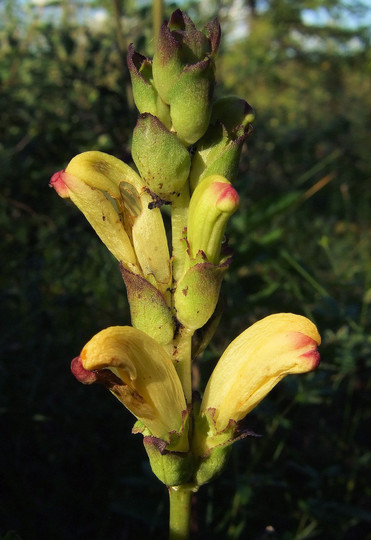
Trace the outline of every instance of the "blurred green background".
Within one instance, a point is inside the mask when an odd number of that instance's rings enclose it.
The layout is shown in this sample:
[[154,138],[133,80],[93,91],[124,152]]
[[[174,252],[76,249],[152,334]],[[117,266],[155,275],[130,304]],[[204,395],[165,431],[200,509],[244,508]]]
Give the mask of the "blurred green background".
[[[195,498],[193,529],[194,539],[371,539],[371,493],[370,304],[371,300],[370,153],[370,5],[366,2],[334,0],[219,0],[165,4],[165,17],[180,5],[200,26],[218,13],[224,33],[217,74],[217,94],[239,94],[257,110],[253,133],[244,152],[237,188],[241,196],[241,209],[232,219],[227,232],[236,254],[224,286],[225,307],[222,325],[199,364],[204,380],[227,344],[253,321],[273,312],[290,311],[309,316],[318,326],[323,338],[322,363],[317,373],[285,379],[247,419],[248,427],[263,435],[235,444],[229,465],[219,480],[201,489]],[[48,188],[49,177],[82,150],[103,150],[130,162],[130,138],[137,114],[132,103],[126,65],[126,46],[132,41],[141,53],[153,54],[151,2],[123,0],[88,1],[0,0],[0,218],[1,222],[0,539],[13,529],[23,540],[111,540],[167,538],[167,491],[150,472],[140,437],[129,434],[134,420],[103,387],[83,387],[70,375],[69,362],[93,334],[108,325],[129,324],[129,311],[118,266],[76,209]]]

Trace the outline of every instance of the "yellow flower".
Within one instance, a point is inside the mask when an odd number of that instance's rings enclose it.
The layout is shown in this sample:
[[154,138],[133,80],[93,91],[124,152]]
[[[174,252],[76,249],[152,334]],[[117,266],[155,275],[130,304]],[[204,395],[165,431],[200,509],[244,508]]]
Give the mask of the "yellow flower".
[[71,367],[74,374],[81,382],[88,384],[98,381],[102,383],[142,422],[152,435],[168,443],[172,443],[172,449],[179,451],[188,451],[187,431],[184,427],[187,412],[187,408],[182,387],[174,366],[170,357],[156,341],[138,329],[127,326],[114,326],[103,330],[94,336],[84,347],[79,357],[74,360]]
[[215,368],[206,387],[201,406],[201,414],[210,413],[216,432],[219,433],[229,426],[230,421],[237,422],[253,409],[282,378],[289,374],[296,374],[311,371],[319,365],[319,354],[317,348],[321,341],[316,326],[305,317],[288,313],[282,313],[269,316],[254,324],[236,338],[226,349]]
[[107,247],[120,262],[129,270],[144,277],[162,292],[166,291],[171,281],[171,266],[165,229],[160,210],[148,206],[153,202],[144,182],[135,171],[117,158],[101,152],[93,151],[80,154],[72,159],[65,170],[54,174],[50,183],[61,197],[70,198],[83,213]]
[[116,258],[118,260],[123,262],[127,268],[136,273],[142,274],[139,264],[130,240],[122,221],[121,221],[117,212],[111,203],[103,193],[97,189],[92,188],[77,177],[71,175],[64,171],[59,171],[53,175],[50,184],[62,198],[70,198],[73,203],[81,210],[102,241]]

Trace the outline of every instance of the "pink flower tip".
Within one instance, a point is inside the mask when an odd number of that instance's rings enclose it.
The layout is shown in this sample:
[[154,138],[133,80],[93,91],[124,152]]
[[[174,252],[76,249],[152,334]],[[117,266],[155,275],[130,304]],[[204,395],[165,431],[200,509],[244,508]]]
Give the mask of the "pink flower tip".
[[299,358],[304,361],[307,370],[311,371],[317,368],[320,362],[320,354],[318,350],[318,346],[320,343],[320,339],[313,339],[313,337],[304,334],[300,332],[292,332],[291,335],[293,346],[302,351],[302,354],[300,354]]
[[53,174],[50,181],[49,186],[54,188],[60,197],[65,198],[69,198],[69,194],[67,186],[64,180],[65,170],[61,170]]
[[291,351],[297,351],[297,357],[304,372],[312,371],[316,369],[320,362],[320,354],[318,350],[318,346],[321,341],[319,335],[314,333],[310,336],[301,332],[290,332],[289,337],[291,344]]
[[73,358],[71,365],[71,371],[78,381],[84,384],[92,384],[98,381],[98,377],[97,373],[85,369],[82,364],[80,356]]
[[307,352],[301,355],[301,358],[305,358],[310,364],[309,372],[314,370],[319,366],[320,362],[320,354],[316,347],[314,349]]
[[216,206],[220,211],[228,213],[232,213],[238,208],[239,204],[239,196],[237,192],[231,184],[222,182],[215,182],[212,187],[213,191],[216,196]]

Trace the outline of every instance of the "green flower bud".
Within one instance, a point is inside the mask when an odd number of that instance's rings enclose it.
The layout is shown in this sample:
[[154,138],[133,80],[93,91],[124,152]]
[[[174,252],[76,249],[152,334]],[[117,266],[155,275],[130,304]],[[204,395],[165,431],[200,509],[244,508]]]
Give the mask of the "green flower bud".
[[199,460],[199,465],[195,472],[194,477],[194,481],[197,486],[200,486],[204,484],[209,482],[220,474],[221,474],[226,465],[232,448],[231,444],[227,446],[215,447],[210,453],[208,457]]
[[184,69],[175,82],[169,93],[170,114],[173,127],[180,141],[187,147],[200,139],[207,129],[210,120],[212,96],[214,87],[214,68],[210,58],[193,65],[191,65]]
[[205,34],[197,29],[193,22],[186,12],[185,13],[178,9],[172,13],[169,21],[168,26],[172,34],[179,42],[182,46],[180,50],[180,56],[183,63],[193,63],[204,57],[211,52],[210,42]]
[[220,41],[220,25],[216,18],[205,26],[203,32],[197,30],[194,24],[185,12],[178,9],[171,15],[168,24],[164,23],[161,28],[153,60],[153,73],[155,86],[161,97],[165,103],[169,103],[169,99],[168,95],[178,76],[187,65],[198,63],[208,57],[214,58],[216,56]]
[[229,259],[221,265],[217,266],[211,263],[203,262],[195,264],[188,269],[179,281],[176,289],[174,293],[174,302],[178,321],[186,328],[194,331],[204,326],[213,314],[217,305],[219,297],[220,289],[223,277],[229,266],[230,260]]
[[160,29],[159,38],[153,60],[153,74],[155,86],[164,103],[169,103],[168,96],[169,92],[183,68],[183,64],[181,56],[181,44],[165,23],[164,22]]
[[133,96],[136,106],[141,114],[145,112],[155,115],[157,114],[157,92],[152,83],[152,64],[150,60],[134,50],[133,44],[130,44],[128,50],[127,61],[132,83]]
[[221,473],[227,463],[233,443],[248,436],[257,436],[255,433],[248,430],[241,429],[236,422],[231,421],[222,432],[217,432],[214,419],[214,411],[208,411],[207,414],[200,415],[200,402],[195,402],[193,411],[194,419],[192,450],[195,460],[194,482],[198,487],[210,481]]
[[120,265],[121,272],[127,289],[128,300],[130,305],[131,320],[134,327],[140,329],[155,340],[162,345],[166,345],[173,339],[175,331],[174,322],[169,308],[164,297],[159,290],[145,279],[129,271],[122,265]]
[[187,146],[196,142],[206,131],[210,117],[212,95],[215,81],[214,72],[214,60],[220,43],[220,28],[217,18],[210,22],[202,31],[198,31],[190,18],[180,10],[176,10],[172,15],[167,25],[164,23],[161,29],[153,61],[153,72],[154,84],[162,100],[170,106],[170,115],[173,127],[182,143]]
[[235,96],[225,96],[215,101],[213,105],[211,119],[211,123],[213,125],[220,121],[226,128],[230,132],[240,127],[248,128],[250,124],[254,121],[254,112],[251,106],[244,100]]
[[208,177],[198,185],[193,194],[190,201],[187,226],[187,239],[189,246],[190,257],[194,259],[200,251],[205,255],[207,261],[217,265],[219,264],[221,256],[221,246],[226,225],[229,218],[236,210],[239,204],[239,197],[236,191],[227,179],[218,175],[213,175]]
[[199,182],[212,174],[219,174],[226,177],[229,181],[233,182],[237,173],[241,151],[243,144],[251,132],[251,123],[254,119],[253,110],[247,102],[239,98],[231,96],[217,100],[213,106],[210,125],[206,133],[198,143],[192,162],[190,177],[191,188],[193,191]]
[[193,458],[191,453],[184,453],[166,450],[165,445],[163,441],[150,436],[145,436],[143,440],[144,445],[149,458],[152,470],[159,480],[167,486],[176,486],[189,483],[192,477],[193,471]]
[[173,133],[169,132],[166,128],[155,116],[145,113],[140,116],[133,133],[132,148],[132,156],[141,176],[146,183],[150,191],[162,200],[169,201],[178,196],[189,175],[190,165],[190,157],[188,152]]
[[163,102],[153,84],[152,65],[151,60],[135,51],[131,43],[128,50],[127,61],[132,83],[133,96],[136,105],[140,113],[149,113],[158,117],[165,126],[170,129],[171,125],[170,114],[170,109],[168,105]]

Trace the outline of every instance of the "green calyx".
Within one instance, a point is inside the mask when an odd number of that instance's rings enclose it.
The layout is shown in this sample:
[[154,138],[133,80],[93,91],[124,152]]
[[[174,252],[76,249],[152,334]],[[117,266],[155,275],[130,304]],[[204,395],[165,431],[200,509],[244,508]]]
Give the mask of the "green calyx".
[[213,264],[205,262],[194,264],[189,268],[178,282],[174,295],[174,302],[177,320],[185,327],[193,331],[197,330],[204,326],[214,313],[219,297],[220,289],[223,277],[228,268],[229,259],[224,264],[217,266]]
[[178,9],[172,13],[168,25],[169,30],[181,45],[181,58],[183,63],[195,63],[200,59],[211,53],[211,48],[210,43],[205,33],[198,30],[189,16],[184,12]]
[[215,71],[214,60],[218,50],[220,39],[220,27],[217,19],[212,20],[202,31],[197,30],[193,22],[185,13],[178,9],[171,16],[168,24],[162,24],[152,66],[154,86],[164,104],[168,105],[170,109],[170,117],[172,129],[185,147],[193,144],[202,137],[207,129],[210,119],[213,91],[215,83]]
[[191,481],[193,474],[193,458],[192,454],[166,450],[163,441],[150,436],[145,436],[143,441],[147,454],[149,458],[152,470],[159,480],[167,486],[176,486],[186,484]]
[[170,110],[169,106],[163,101],[154,85],[152,67],[152,61],[134,50],[134,46],[130,43],[128,53],[127,60],[129,71],[131,78],[134,101],[140,113],[149,113],[155,116],[169,129],[171,128]]
[[243,144],[246,140],[252,131],[251,124],[254,118],[253,110],[246,101],[236,97],[230,96],[216,101],[213,106],[211,115],[210,124],[205,134],[199,141],[192,162],[192,166],[190,176],[190,183],[192,191],[205,178],[213,174],[219,174],[226,177],[231,182],[233,182],[237,174],[240,157]]
[[211,60],[208,58],[203,61],[189,66],[184,69],[177,79],[169,92],[169,96],[170,114],[173,127],[179,139],[185,146],[189,146],[201,138],[206,131],[210,120],[212,97],[215,83],[214,78],[214,67]]
[[235,96],[225,96],[215,101],[213,105],[210,124],[214,125],[218,122],[222,123],[231,134],[236,128],[242,127],[246,130],[250,124],[254,121],[255,116],[252,107],[244,100]]
[[155,86],[158,92],[165,103],[170,103],[169,93],[174,85],[181,72],[187,67],[201,62],[207,58],[215,58],[219,47],[220,39],[220,26],[217,18],[210,22],[202,31],[198,31],[192,21],[187,14],[178,9],[172,13],[168,24],[164,23],[161,28],[153,60],[153,74]]
[[175,325],[169,307],[160,291],[145,279],[129,271],[121,264],[120,268],[126,286],[131,315],[132,325],[137,328],[143,331],[162,345],[166,345],[172,341],[175,331]]
[[189,174],[191,161],[189,153],[179,141],[177,137],[172,133],[162,124],[158,118],[148,113],[144,113],[139,118],[133,133],[132,148],[132,156],[141,176],[152,194],[161,199],[168,202],[179,196],[181,190],[187,180]]
[[169,92],[183,68],[183,63],[181,57],[181,45],[174,35],[173,35],[166,24],[164,22],[161,28],[157,45],[153,59],[153,71],[154,83],[157,90],[162,99],[165,103],[169,103],[168,96]]
[[134,50],[133,44],[130,44],[128,50],[127,61],[132,83],[133,96],[136,105],[140,113],[144,113],[146,112],[155,115],[157,114],[157,92],[153,85],[152,64],[150,60]]
[[209,410],[200,415],[200,403],[194,404],[193,415],[194,422],[193,427],[193,432],[192,451],[195,460],[194,481],[198,487],[210,481],[221,473],[227,462],[233,443],[249,436],[259,436],[252,432],[247,430],[241,430],[238,424],[232,420],[229,423],[223,431],[217,431],[214,419],[215,410]]

